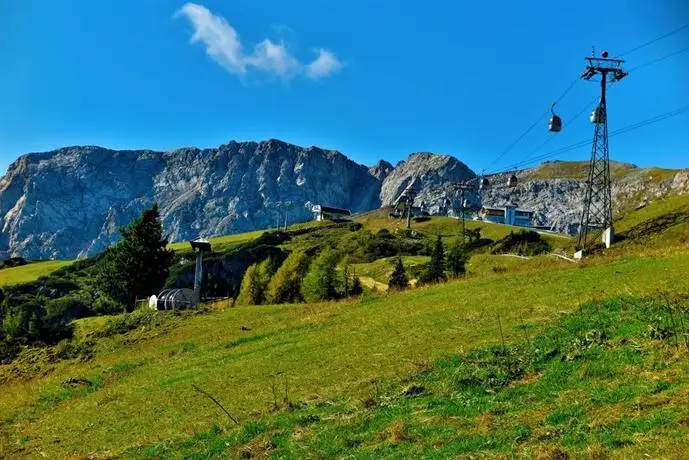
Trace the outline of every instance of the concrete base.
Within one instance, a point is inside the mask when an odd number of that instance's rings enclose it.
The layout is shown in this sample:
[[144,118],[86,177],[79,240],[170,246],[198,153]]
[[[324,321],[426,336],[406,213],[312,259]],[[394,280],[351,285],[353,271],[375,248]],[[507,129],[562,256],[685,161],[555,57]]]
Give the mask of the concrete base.
[[602,241],[605,245],[606,249],[611,247],[611,246],[614,241],[614,229],[611,227],[605,230],[602,235]]
[[584,250],[582,248],[582,250],[575,252],[574,256],[573,256],[575,260],[580,260],[583,258],[584,254]]

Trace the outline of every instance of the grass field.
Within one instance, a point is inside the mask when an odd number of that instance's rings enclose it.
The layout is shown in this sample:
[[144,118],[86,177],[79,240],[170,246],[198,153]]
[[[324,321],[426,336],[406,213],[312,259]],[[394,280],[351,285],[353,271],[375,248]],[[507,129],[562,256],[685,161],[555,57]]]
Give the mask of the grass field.
[[[434,216],[423,222],[412,222],[412,229],[430,236],[439,235],[444,238],[457,237],[460,231],[460,223],[458,219],[442,216]],[[395,219],[387,217],[390,210],[385,208],[356,215],[354,220],[361,223],[364,227],[374,232],[384,228],[394,231],[403,229],[406,225],[405,219]],[[524,228],[471,220],[465,220],[465,227],[469,230],[481,229],[481,237],[496,241],[505,237],[511,232],[518,232]],[[563,234],[549,233],[543,232],[542,237],[554,248],[563,248],[572,240],[569,236]]]
[[[138,446],[184,440],[211,429],[216,423],[234,431],[217,407],[191,387],[192,383],[212,393],[246,426],[271,411],[274,386],[282,395],[285,378],[290,399],[316,404],[334,400],[349,404],[371,396],[376,382],[398,381],[429,362],[476,347],[499,343],[501,327],[508,343],[521,336],[523,327],[536,332],[585,301],[622,293],[652,294],[659,290],[689,291],[687,253],[651,257],[622,257],[607,263],[565,265],[555,270],[525,270],[466,280],[350,302],[236,308],[177,321],[175,327],[142,341],[99,341],[94,359],[86,362],[59,362],[43,377],[24,382],[15,380],[5,383],[0,399],[0,426],[14,455],[61,457],[76,454],[122,452]],[[62,382],[89,382],[75,385]]]
[[[0,365],[0,456],[61,458],[122,456],[154,458],[268,456],[296,458],[352,455],[401,457],[473,455],[561,455],[566,451],[576,456],[641,455],[647,451],[678,456],[686,419],[686,352],[679,346],[688,335],[668,334],[667,329],[685,319],[668,315],[662,304],[638,310],[628,305],[646,296],[662,300],[662,293],[689,294],[689,247],[685,244],[689,229],[680,217],[687,200],[676,197],[628,214],[617,226],[626,239],[614,249],[576,264],[549,256],[521,258],[482,254],[471,257],[466,278],[444,284],[332,303],[227,308],[226,302],[211,306],[211,312],[178,316],[164,312],[150,313],[154,323],[134,324],[129,333],[108,335],[98,333],[128,317],[90,317],[76,322],[75,337],[94,351],[77,359],[55,360],[47,349],[28,349],[16,363]],[[389,275],[390,260],[355,265],[358,274],[384,283]],[[435,218],[417,225],[418,231],[454,237],[455,219]],[[357,216],[372,231],[390,222],[384,215]],[[511,230],[503,226],[484,224],[484,236],[498,238]],[[195,386],[211,394],[240,422],[236,425]],[[251,240],[263,232],[225,237],[219,245]],[[289,243],[295,245],[318,242],[318,235],[305,234]],[[426,262],[423,256],[403,257],[409,268]],[[326,238],[350,232],[344,227],[323,232]],[[645,248],[643,241],[665,242],[655,250]],[[569,359],[571,345],[581,348],[575,359]],[[663,338],[649,342],[649,331]],[[571,315],[586,302],[583,313]]]
[[[264,230],[258,230],[256,231],[222,236],[209,239],[212,246],[213,251],[218,252],[223,252],[241,244],[246,243],[258,237],[266,231]],[[180,253],[191,252],[191,248],[189,242],[185,241],[183,242],[170,243],[168,247]]]
[[56,260],[39,261],[16,267],[7,268],[0,270],[0,287],[34,281],[40,277],[47,275],[56,270],[72,263],[74,261]]

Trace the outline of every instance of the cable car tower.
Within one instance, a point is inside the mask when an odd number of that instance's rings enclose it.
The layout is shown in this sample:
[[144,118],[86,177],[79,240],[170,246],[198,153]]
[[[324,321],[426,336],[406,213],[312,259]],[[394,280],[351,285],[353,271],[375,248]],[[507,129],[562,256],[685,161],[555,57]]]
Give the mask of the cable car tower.
[[600,58],[593,56],[585,58],[588,65],[581,77],[586,80],[591,80],[595,75],[600,75],[600,89],[601,93],[599,105],[593,110],[590,119],[594,126],[594,133],[583,210],[580,222],[580,229],[577,248],[576,258],[582,258],[585,251],[591,248],[601,235],[606,248],[610,247],[614,239],[613,223],[608,138],[608,127],[606,89],[608,82],[619,81],[628,75],[622,68],[623,60],[615,59],[608,59],[608,51],[603,51]]

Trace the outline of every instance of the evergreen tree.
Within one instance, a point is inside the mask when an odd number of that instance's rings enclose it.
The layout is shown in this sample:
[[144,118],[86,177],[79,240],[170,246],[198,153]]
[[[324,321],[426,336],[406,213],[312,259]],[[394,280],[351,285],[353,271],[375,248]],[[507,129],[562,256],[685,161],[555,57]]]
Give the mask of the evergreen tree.
[[305,300],[312,302],[323,300],[328,300],[337,298],[337,291],[338,283],[336,266],[340,256],[335,250],[328,248],[323,250],[311,266],[306,276],[302,285],[302,294]]
[[270,259],[266,259],[260,263],[250,265],[247,269],[243,278],[239,295],[237,299],[237,304],[242,305],[260,305],[265,303],[267,290],[270,279],[270,268],[272,263]]
[[125,305],[129,310],[134,309],[136,297],[145,297],[160,291],[168,275],[170,266],[174,257],[174,251],[167,249],[168,239],[164,236],[156,203],[152,208],[143,210],[140,216],[124,228],[120,229],[122,240],[108,249],[101,264],[97,282],[100,289],[113,299]]
[[396,290],[404,289],[408,287],[409,281],[404,266],[400,257],[396,257],[394,268],[389,280],[389,285],[390,289],[398,289]]
[[454,278],[462,276],[466,273],[466,263],[468,259],[464,245],[459,239],[456,239],[449,248],[447,256],[447,267],[450,273]]
[[445,253],[443,244],[440,235],[438,235],[431,254],[431,259],[428,267],[424,273],[423,273],[421,281],[425,283],[430,283],[443,281],[446,279],[445,272]]
[[309,258],[304,252],[295,250],[289,254],[270,281],[268,286],[267,299],[269,303],[294,303],[303,301],[303,297],[301,293],[301,286],[309,266]]
[[356,273],[352,268],[349,262],[349,258],[345,256],[340,264],[340,270],[337,272],[341,274],[339,284],[338,294],[342,297],[347,297],[361,294],[363,291],[360,281]]

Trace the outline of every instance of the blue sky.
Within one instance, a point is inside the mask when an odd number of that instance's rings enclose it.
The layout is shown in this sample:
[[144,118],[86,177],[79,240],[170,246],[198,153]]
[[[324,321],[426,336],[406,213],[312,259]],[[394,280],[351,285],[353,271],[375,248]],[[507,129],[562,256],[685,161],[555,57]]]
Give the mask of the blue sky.
[[[70,1],[0,0],[0,171],[22,153],[80,144],[94,144],[112,148],[148,148],[166,150],[184,146],[212,147],[228,141],[278,138],[306,146],[313,145],[340,150],[356,161],[370,165],[381,157],[395,163],[415,151],[451,153],[478,171],[505,167],[523,160],[549,137],[544,120],[494,165],[492,161],[532,124],[584,69],[584,59],[593,45],[614,55],[689,23],[689,8],[683,0],[624,0],[560,2],[548,1],[448,1],[200,0],[195,4],[164,0]],[[689,104],[689,51],[638,70],[611,89],[608,102],[611,131]],[[682,115],[609,140],[613,158],[643,165],[689,167],[689,112]],[[688,46],[689,27],[676,34],[624,56],[630,69]],[[597,84],[579,81],[556,107],[566,123],[596,96]],[[538,151],[540,155],[591,137],[592,127],[582,115]],[[561,155],[560,159],[585,159],[589,153],[586,147]]]

